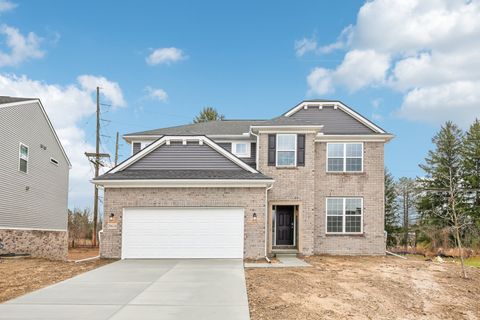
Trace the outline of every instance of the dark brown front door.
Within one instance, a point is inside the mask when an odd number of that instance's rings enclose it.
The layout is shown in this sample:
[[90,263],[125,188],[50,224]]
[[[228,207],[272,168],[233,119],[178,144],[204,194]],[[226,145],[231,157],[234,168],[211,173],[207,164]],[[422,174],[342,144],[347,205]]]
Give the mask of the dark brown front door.
[[276,245],[294,245],[294,206],[276,206]]

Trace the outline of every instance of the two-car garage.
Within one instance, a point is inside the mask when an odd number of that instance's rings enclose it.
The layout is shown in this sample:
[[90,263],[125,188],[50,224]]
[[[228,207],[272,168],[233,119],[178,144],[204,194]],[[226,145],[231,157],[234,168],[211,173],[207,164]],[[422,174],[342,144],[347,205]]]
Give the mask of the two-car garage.
[[161,207],[153,208],[124,208],[122,223],[122,238],[121,255],[122,259],[129,258],[244,258],[244,208],[222,208],[188,207],[177,208]]

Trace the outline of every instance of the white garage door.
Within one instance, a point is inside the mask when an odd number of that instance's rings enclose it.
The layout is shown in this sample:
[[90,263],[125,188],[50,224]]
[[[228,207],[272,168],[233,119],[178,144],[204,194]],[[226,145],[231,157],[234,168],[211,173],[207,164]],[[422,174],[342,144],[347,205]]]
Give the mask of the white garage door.
[[126,208],[123,213],[122,240],[122,258],[243,258],[244,220],[244,210],[239,208]]

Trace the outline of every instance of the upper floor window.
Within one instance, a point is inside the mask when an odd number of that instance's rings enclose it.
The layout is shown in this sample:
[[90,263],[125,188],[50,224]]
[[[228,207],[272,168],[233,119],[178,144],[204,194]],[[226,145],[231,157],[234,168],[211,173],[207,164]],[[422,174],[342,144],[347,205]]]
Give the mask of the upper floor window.
[[27,173],[28,169],[29,150],[28,146],[24,145],[25,144],[20,143],[19,152],[19,171],[26,173]]
[[250,142],[232,142],[232,153],[238,157],[243,158],[248,158],[252,155],[251,154]]
[[327,224],[326,233],[362,233],[363,229],[363,198],[327,198],[326,203],[326,214]]
[[327,143],[327,172],[359,172],[363,171],[363,143]]
[[276,147],[276,161],[277,159],[276,166],[296,166],[297,135],[295,134],[277,134],[276,139],[277,144]]

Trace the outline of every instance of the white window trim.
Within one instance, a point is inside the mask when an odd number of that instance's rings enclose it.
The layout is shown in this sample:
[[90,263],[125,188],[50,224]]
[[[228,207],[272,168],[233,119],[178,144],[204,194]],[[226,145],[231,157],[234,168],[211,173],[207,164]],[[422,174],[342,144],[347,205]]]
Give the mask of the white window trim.
[[[285,167],[289,168],[292,167],[296,167],[297,165],[297,134],[285,133],[277,133],[276,136],[276,144],[275,155],[276,167],[281,167],[279,168]],[[278,145],[278,141],[279,141],[278,137],[279,135],[292,136],[294,136],[294,149],[292,150],[279,150]],[[294,153],[294,164],[292,165],[279,165],[278,162],[278,152],[280,151],[293,151]]]
[[[330,142],[332,143],[327,143],[326,150],[326,172],[333,173],[360,173],[364,172],[364,143],[362,142]],[[346,151],[346,146],[349,144],[361,144],[362,149],[361,154],[362,163],[361,164],[361,170],[359,171],[347,171],[346,168],[346,158],[347,160]],[[331,145],[332,144],[343,144],[343,170],[341,171],[330,171],[328,168],[328,161],[329,157],[328,153],[329,145]],[[360,158],[358,157],[347,157],[350,158]]]
[[[30,147],[25,144],[20,142],[19,145],[19,152],[18,167],[18,171],[25,174],[28,174],[29,168],[29,154],[30,156],[29,148]],[[21,149],[22,145],[23,146],[27,148],[27,156],[25,160],[26,160],[27,164],[26,168],[26,172],[22,171],[20,167],[20,163],[22,158]]]
[[[364,209],[363,197],[326,197],[325,202],[325,232],[326,234],[335,235],[356,235],[363,234]],[[345,232],[346,224],[346,215],[345,211],[346,207],[346,199],[360,199],[361,201],[361,220],[360,225],[361,229],[360,232]],[[329,232],[328,229],[328,200],[330,199],[339,199],[343,201],[342,216],[342,232]]]
[[[251,156],[251,142],[249,141],[240,141],[236,142],[232,142],[231,145],[231,153],[240,158],[250,158]],[[234,151],[236,151],[236,146],[239,144],[245,144],[246,146],[246,153],[240,154],[240,153],[238,154]]]

